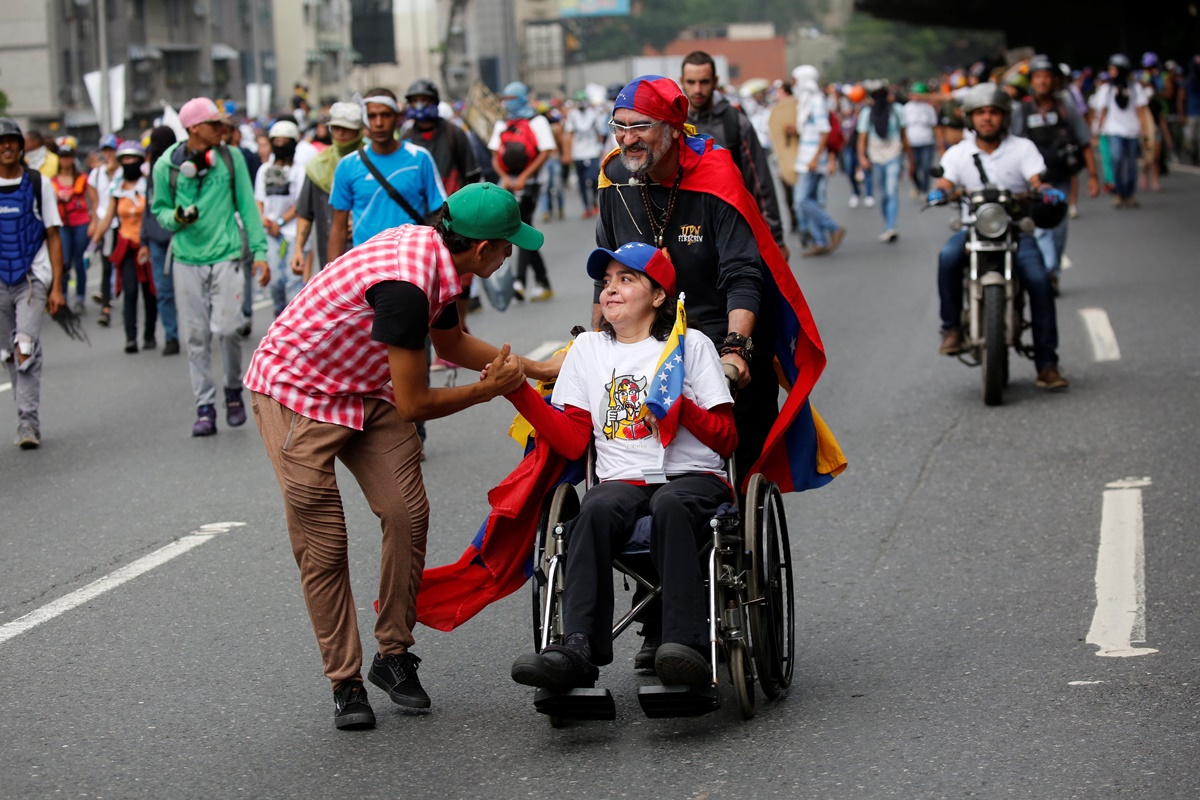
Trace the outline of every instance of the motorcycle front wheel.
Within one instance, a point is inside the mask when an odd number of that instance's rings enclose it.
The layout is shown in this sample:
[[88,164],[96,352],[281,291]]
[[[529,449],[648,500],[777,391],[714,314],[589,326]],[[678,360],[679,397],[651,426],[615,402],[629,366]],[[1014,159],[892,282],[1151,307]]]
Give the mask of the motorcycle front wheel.
[[988,285],[983,287],[983,326],[984,334],[982,366],[983,386],[983,398],[986,405],[994,406],[1002,404],[1004,386],[1007,380],[1008,364],[1008,350],[1005,333],[1006,318],[1005,313],[1005,287],[1001,285]]

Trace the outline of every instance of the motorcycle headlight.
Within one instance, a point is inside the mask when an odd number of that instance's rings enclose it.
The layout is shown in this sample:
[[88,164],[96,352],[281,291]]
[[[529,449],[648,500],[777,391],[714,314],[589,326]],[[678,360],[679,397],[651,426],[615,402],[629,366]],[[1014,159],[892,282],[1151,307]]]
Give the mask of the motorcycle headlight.
[[986,238],[998,238],[1006,232],[1010,218],[1003,206],[997,203],[986,203],[977,210],[975,216],[975,226],[978,233]]

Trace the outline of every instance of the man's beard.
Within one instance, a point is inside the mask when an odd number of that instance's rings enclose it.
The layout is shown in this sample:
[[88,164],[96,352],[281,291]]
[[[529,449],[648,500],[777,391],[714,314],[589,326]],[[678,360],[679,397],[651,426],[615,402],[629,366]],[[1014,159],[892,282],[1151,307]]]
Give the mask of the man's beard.
[[621,145],[621,159],[624,166],[637,176],[639,181],[645,182],[647,176],[663,159],[669,151],[673,140],[669,136],[662,139],[657,149],[652,150],[642,141],[636,146],[644,149],[634,151],[646,154],[640,167],[635,167],[627,155],[630,148],[625,145]]
[[993,132],[986,135],[977,131],[976,134],[977,139],[989,143],[994,143],[1000,141],[1005,132],[1003,128],[998,127]]

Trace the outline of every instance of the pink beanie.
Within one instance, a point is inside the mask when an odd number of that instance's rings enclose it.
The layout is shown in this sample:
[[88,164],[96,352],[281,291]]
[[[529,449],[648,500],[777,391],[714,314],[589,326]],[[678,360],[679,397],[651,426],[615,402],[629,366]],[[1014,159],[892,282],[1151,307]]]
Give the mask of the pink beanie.
[[219,121],[223,118],[223,114],[214,101],[206,97],[196,97],[184,104],[180,110],[178,115],[181,126],[186,129],[208,121]]

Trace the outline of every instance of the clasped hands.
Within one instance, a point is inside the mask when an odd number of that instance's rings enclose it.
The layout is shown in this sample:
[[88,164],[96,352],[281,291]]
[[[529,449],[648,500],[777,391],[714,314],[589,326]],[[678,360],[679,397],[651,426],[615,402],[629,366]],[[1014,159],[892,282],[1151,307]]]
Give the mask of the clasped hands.
[[524,368],[519,357],[511,354],[511,346],[506,342],[500,349],[495,359],[480,371],[480,382],[485,385],[492,397],[509,394],[517,390],[526,379]]

